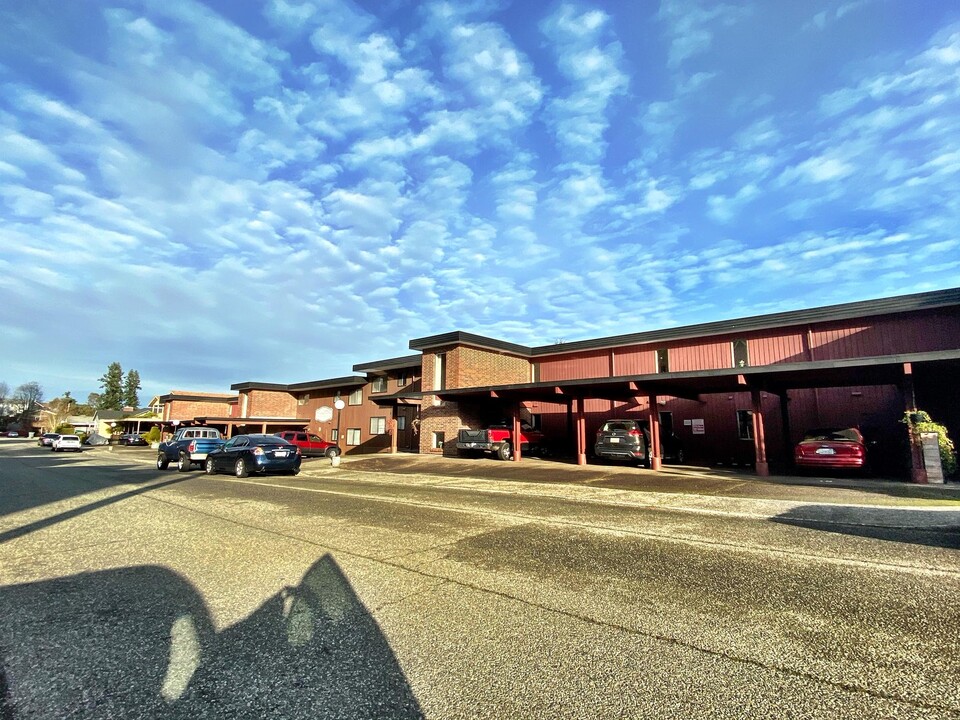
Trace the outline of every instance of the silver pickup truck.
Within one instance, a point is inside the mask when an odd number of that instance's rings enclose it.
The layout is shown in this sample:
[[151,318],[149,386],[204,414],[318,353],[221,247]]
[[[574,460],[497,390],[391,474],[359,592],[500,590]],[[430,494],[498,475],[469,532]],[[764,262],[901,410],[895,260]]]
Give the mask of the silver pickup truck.
[[178,429],[172,439],[159,445],[157,459],[157,468],[163,470],[167,468],[171,462],[176,461],[179,472],[185,472],[189,470],[195,465],[201,465],[205,460],[208,453],[221,446],[224,441],[219,431],[215,428],[199,426],[195,427],[186,427]]

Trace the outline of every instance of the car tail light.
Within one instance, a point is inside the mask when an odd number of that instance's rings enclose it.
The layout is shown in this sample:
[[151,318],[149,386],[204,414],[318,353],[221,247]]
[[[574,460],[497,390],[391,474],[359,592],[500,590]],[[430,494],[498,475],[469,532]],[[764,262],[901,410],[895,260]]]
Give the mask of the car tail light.
[[636,429],[630,429],[632,430],[628,431],[628,435],[633,436],[639,436],[641,435],[641,431]]
[[253,454],[256,456],[261,456],[265,454],[265,452],[263,448],[259,446],[258,446],[253,449]]
[[301,455],[301,450],[300,446],[294,446],[295,448],[295,454],[297,455]]
[[196,450],[196,445],[195,441],[191,441],[188,445],[187,449],[189,453],[194,453]]

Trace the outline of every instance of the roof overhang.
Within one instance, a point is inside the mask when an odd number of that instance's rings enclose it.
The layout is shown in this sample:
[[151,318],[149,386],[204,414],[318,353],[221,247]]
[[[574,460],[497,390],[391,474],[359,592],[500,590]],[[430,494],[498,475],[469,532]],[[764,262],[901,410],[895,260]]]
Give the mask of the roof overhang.
[[422,363],[422,355],[418,354],[370,362],[357,364],[352,367],[353,371],[358,372],[363,372],[374,373],[406,368],[420,368]]

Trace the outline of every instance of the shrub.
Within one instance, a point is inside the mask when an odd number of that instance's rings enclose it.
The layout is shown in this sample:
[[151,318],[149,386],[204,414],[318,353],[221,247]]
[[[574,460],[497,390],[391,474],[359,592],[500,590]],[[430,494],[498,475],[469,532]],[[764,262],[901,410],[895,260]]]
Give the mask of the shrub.
[[160,428],[155,426],[143,435],[145,441],[150,444],[160,442],[161,436]]
[[953,476],[957,470],[957,462],[955,448],[953,442],[949,439],[946,427],[935,422],[931,419],[928,413],[920,410],[906,412],[903,421],[908,427],[914,442],[920,444],[920,433],[934,433],[938,434],[938,440],[942,469],[945,476]]
[[67,424],[62,424],[53,431],[62,435],[72,435],[77,433],[73,425]]

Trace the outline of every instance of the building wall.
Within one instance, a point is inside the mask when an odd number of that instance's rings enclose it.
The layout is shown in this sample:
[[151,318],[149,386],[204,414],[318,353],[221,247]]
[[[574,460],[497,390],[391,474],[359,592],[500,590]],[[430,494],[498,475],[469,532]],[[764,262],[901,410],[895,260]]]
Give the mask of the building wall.
[[213,399],[205,401],[195,400],[171,400],[164,403],[163,410],[163,421],[168,422],[175,420],[182,421],[191,420],[196,417],[210,416],[214,417],[230,415],[233,405],[225,399]]
[[716,336],[640,344],[632,346],[539,357],[540,378],[544,381],[656,373],[656,352],[660,347],[669,350],[669,371],[678,372],[733,368],[733,341],[746,339],[750,366],[876,356],[892,354],[956,349],[960,335],[960,309],[948,308],[929,312],[871,317],[742,333],[735,332]]
[[455,441],[460,429],[466,427],[477,428],[489,421],[480,408],[462,403],[443,401],[428,391],[440,389],[436,386],[436,369],[439,355],[443,354],[446,358],[446,389],[525,383],[532,381],[532,369],[530,361],[525,358],[494,351],[465,346],[450,346],[423,353],[422,360],[422,387],[425,394],[422,401],[419,446],[419,452],[456,455]]
[[[332,437],[339,424],[340,436],[338,443],[345,455],[386,452],[391,450],[390,424],[401,414],[405,417],[405,429],[397,432],[397,449],[417,449],[418,445],[414,438],[417,431],[416,419],[420,408],[416,406],[382,406],[374,402],[373,398],[403,391],[417,391],[420,385],[420,368],[408,368],[405,374],[395,370],[387,373],[387,388],[379,392],[373,392],[374,383],[373,378],[361,388],[362,400],[359,405],[349,405],[350,395],[357,387],[329,388],[301,392],[291,396],[296,405],[295,412],[296,417],[309,419],[308,430],[328,440]],[[375,418],[383,418],[384,434],[372,433],[371,421]],[[347,444],[347,429],[359,429],[359,444]],[[326,406],[332,411],[332,419],[324,421],[317,420],[317,411]],[[342,411],[337,411],[333,405],[338,396],[344,401],[345,405]],[[405,375],[403,383],[399,382],[400,375]]]
[[252,418],[262,417],[267,418],[297,418],[297,401],[293,394],[286,391],[259,389],[251,389],[240,392],[239,404],[243,417]]

